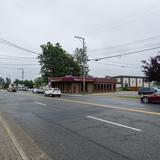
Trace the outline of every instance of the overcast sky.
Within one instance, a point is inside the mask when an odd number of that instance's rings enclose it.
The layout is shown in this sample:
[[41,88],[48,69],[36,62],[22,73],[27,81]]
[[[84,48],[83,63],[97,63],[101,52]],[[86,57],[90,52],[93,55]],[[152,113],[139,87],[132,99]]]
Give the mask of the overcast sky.
[[[159,20],[160,14],[160,0],[26,0],[0,0],[0,17],[1,21],[0,30],[0,37],[8,40],[18,45],[39,53],[41,52],[40,45],[45,44],[49,41],[53,43],[59,42],[66,51],[72,54],[75,48],[83,46],[79,40],[74,38],[75,35],[84,37],[88,50],[88,54],[89,58],[102,57],[110,55],[120,54],[160,46],[160,24]],[[90,75],[101,77],[101,76],[112,75],[110,76],[119,75],[144,75],[141,71],[141,60],[147,59],[151,56],[154,56],[158,54],[159,50],[149,51],[121,57],[102,60],[98,62],[92,61],[89,62],[90,70]],[[12,78],[12,80],[16,78],[21,78],[21,72],[20,68],[24,68],[24,75],[25,79],[33,79],[38,76],[40,67],[38,64],[37,60],[32,60],[20,58],[18,57],[27,57],[36,58],[36,55],[13,48],[0,43],[0,76],[4,77],[8,76]],[[12,58],[6,56],[14,56],[19,58]]]

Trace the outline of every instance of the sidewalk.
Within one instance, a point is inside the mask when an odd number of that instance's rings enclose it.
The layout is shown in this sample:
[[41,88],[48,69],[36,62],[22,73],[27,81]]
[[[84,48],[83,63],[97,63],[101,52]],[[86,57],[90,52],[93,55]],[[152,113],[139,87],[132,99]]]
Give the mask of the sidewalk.
[[14,145],[7,132],[2,123],[0,121],[0,160],[22,160]]

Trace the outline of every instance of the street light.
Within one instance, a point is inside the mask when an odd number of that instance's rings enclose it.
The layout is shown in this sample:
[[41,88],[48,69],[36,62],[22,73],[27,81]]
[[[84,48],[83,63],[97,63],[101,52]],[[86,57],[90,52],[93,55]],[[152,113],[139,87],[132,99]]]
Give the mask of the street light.
[[[85,91],[85,67],[84,56],[83,58],[83,68],[82,66],[83,74],[83,94]],[[83,46],[83,56],[85,51],[84,50],[84,40],[86,40],[82,37],[76,36],[74,36],[75,38],[80,39],[82,40]]]

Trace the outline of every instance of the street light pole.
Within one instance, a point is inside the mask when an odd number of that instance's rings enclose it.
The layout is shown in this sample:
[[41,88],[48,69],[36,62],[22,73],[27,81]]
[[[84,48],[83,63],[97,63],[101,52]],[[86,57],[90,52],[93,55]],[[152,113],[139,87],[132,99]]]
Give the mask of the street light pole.
[[[84,55],[83,57],[83,64],[82,68],[83,72],[83,92],[84,94],[86,90],[85,89],[85,66]],[[85,52],[85,45],[84,41],[85,39],[83,37],[75,36],[74,37],[82,40],[83,46],[82,51],[83,49],[83,56]]]

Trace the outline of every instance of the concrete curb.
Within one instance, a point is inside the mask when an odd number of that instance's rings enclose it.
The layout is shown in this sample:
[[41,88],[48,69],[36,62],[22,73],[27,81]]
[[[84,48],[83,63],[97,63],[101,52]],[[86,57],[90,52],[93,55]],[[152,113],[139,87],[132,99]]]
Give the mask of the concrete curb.
[[0,122],[2,123],[6,130],[9,136],[18,152],[21,157],[22,160],[51,160],[35,143],[22,129],[21,127],[16,124],[13,120],[9,119],[9,118],[6,113],[0,113]]

